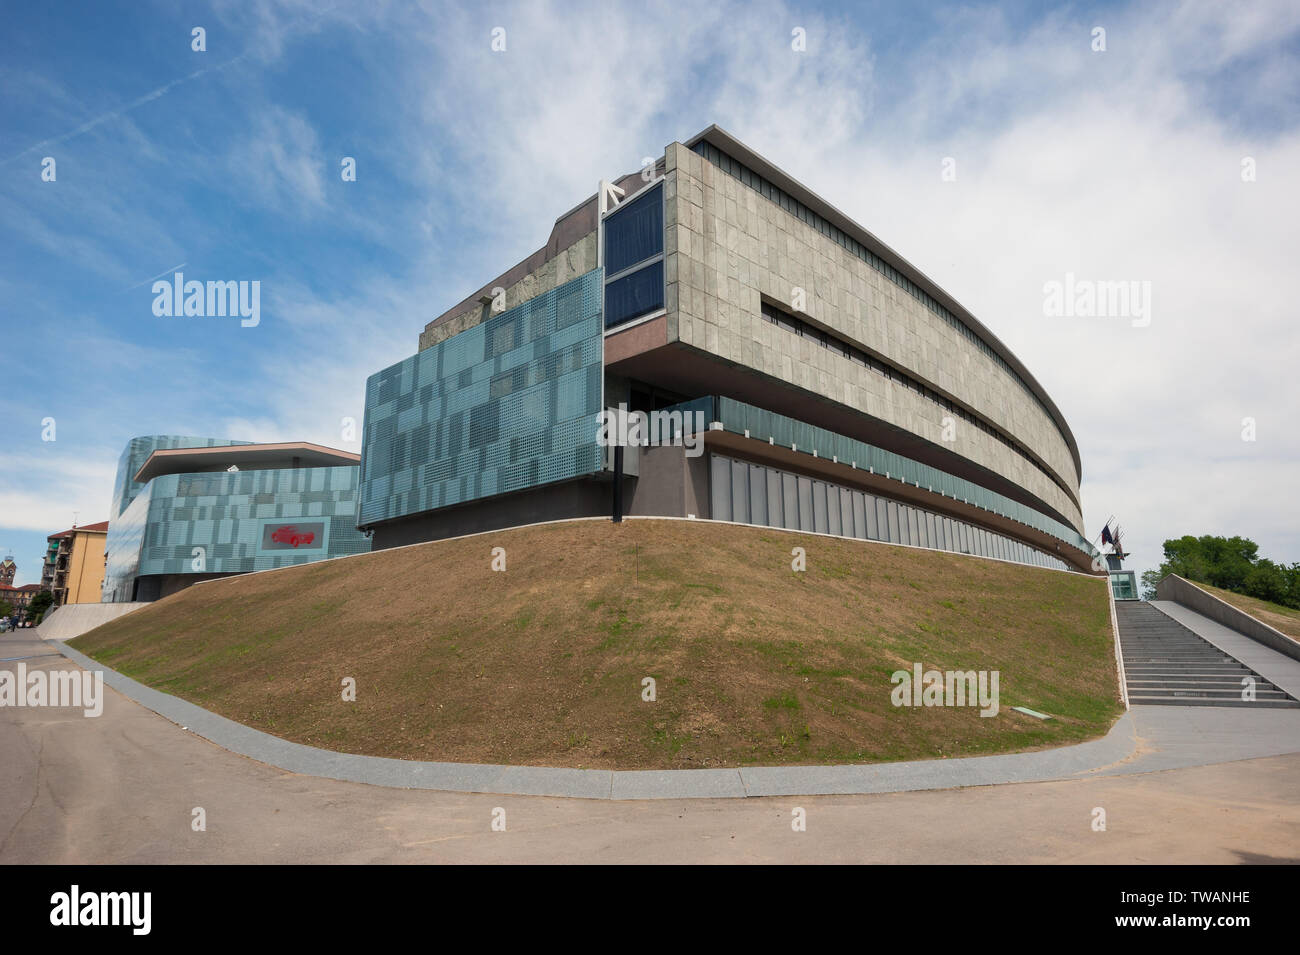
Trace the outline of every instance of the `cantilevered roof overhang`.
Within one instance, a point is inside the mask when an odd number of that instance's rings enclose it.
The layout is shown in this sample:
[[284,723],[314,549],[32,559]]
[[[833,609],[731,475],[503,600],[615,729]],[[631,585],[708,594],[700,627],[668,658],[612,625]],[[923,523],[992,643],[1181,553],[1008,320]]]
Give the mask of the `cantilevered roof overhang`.
[[169,474],[226,471],[233,466],[240,470],[258,470],[351,466],[360,464],[360,455],[305,442],[289,442],[194,448],[162,449],[153,451],[133,477],[136,482],[145,483],[157,477]]
[[977,335],[1017,373],[1050,415],[1068,446],[1080,480],[1082,476],[1081,462],[1076,440],[1058,407],[1019,359],[986,327],[955,299],[894,250],[831,204],[768,161],[715,124],[682,144],[691,149],[703,140],[760,175],[817,213],[887,262],[944,306]]

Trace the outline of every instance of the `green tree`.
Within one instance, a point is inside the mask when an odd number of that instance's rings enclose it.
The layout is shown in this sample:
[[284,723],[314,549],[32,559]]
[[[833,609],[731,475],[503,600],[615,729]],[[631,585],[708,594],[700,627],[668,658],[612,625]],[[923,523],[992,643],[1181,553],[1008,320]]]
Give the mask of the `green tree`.
[[1208,582],[1208,568],[1202,553],[1202,547],[1199,539],[1190,535],[1186,535],[1180,538],[1167,540],[1163,544],[1164,561],[1160,566],[1160,578],[1172,573],[1192,581]]
[[1287,598],[1287,578],[1280,568],[1270,560],[1264,559],[1257,562],[1245,575],[1241,591],[1249,596],[1279,604]]
[[1238,536],[1227,538],[1206,535],[1199,539],[1202,557],[1208,568],[1209,583],[1220,588],[1239,591],[1244,587],[1246,578],[1258,558],[1258,545],[1254,542]]
[[1300,561],[1287,566],[1278,565],[1280,570],[1287,582],[1286,594],[1281,602],[1285,605],[1300,610]]
[[13,605],[6,600],[0,599],[0,618],[12,616],[15,610]]
[[35,594],[28,605],[27,610],[27,615],[29,619],[39,621],[46,610],[53,604],[54,598],[52,592],[43,590]]
[[1143,595],[1147,600],[1153,598],[1156,584],[1167,575],[1174,574],[1194,582],[1202,583],[1300,609],[1300,564],[1280,565],[1258,555],[1258,544],[1248,538],[1207,535],[1199,536],[1185,535],[1179,538],[1166,540],[1163,545],[1164,560],[1156,570],[1142,574]]

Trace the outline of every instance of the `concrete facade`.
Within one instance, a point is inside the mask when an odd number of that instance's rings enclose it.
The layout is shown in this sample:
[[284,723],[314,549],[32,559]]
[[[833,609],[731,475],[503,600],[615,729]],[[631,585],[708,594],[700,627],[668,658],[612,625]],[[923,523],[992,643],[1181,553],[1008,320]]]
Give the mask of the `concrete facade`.
[[[1049,416],[1020,384],[925,305],[876,269],[684,145],[674,142],[665,153],[668,204],[666,220],[667,340],[688,345],[829,399],[951,450],[1023,487],[1083,530],[1078,499],[1079,474],[1065,439]],[[968,408],[1020,442],[1068,488],[1068,492],[1023,457],[984,432],[957,421],[955,442],[942,442],[946,410],[909,389],[763,320],[759,311],[765,298],[794,314],[793,289],[807,293],[803,316],[880,356]]]

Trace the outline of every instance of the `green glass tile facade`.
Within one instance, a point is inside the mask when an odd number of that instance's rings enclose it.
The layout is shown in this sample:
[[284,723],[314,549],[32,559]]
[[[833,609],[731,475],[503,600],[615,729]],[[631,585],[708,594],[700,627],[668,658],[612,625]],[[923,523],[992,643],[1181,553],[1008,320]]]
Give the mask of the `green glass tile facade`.
[[359,524],[365,526],[438,508],[597,473],[603,461],[596,439],[603,376],[602,270],[597,269],[506,311],[371,376],[367,381],[360,492]]
[[236,446],[251,444],[246,441],[175,435],[148,435],[131,438],[119,459],[112,502],[109,516],[110,522],[128,507],[145,486],[132,478],[155,450]]
[[[161,574],[238,573],[276,568],[369,551],[371,543],[355,526],[359,474],[356,466],[167,474],[150,481],[120,516],[110,524],[103,600],[112,602],[132,600],[135,577]],[[274,530],[299,523],[320,528],[314,539],[295,548],[267,549],[268,525]],[[196,566],[195,548],[201,548],[201,564]]]

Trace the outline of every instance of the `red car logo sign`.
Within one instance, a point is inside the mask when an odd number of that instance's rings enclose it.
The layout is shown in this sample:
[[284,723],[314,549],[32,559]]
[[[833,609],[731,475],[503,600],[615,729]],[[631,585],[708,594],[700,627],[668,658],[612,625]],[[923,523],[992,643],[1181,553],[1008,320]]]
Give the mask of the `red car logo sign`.
[[315,534],[311,532],[301,531],[294,525],[287,525],[277,528],[271,535],[271,540],[278,543],[288,544],[295,548],[301,545],[310,545],[314,540]]

